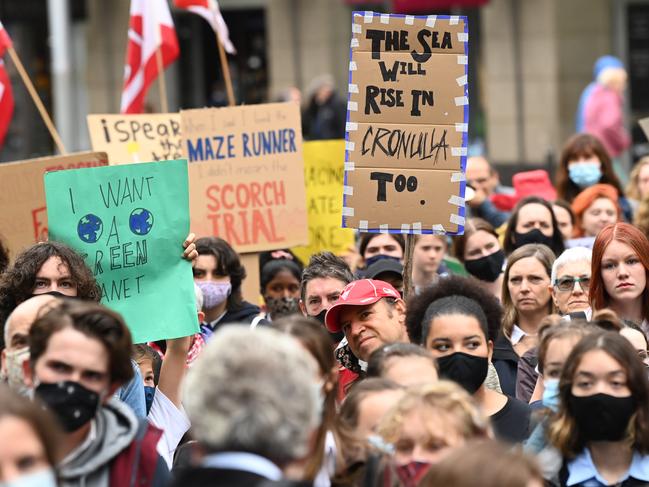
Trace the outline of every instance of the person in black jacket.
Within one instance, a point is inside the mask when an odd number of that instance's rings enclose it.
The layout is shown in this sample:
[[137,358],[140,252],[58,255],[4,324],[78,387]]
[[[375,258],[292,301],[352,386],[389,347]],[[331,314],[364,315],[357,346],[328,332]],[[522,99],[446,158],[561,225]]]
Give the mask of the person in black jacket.
[[314,79],[310,86],[308,103],[302,117],[303,123],[303,132],[305,140],[313,140],[334,139],[343,138],[345,134],[346,104],[335,91],[334,80],[331,75],[325,74]]
[[243,300],[241,288],[242,283],[246,276],[246,271],[240,262],[239,256],[225,240],[215,237],[204,237],[196,240],[196,249],[198,253],[193,269],[194,279],[201,290],[204,298],[203,310],[205,314],[205,321],[201,326],[202,333],[208,337],[219,327],[227,323],[251,323],[260,313],[260,307]]

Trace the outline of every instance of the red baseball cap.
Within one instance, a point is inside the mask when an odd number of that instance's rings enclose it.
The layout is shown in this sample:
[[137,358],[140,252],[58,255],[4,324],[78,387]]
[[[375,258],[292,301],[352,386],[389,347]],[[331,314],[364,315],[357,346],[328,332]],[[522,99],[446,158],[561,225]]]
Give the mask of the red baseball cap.
[[325,322],[327,329],[331,332],[339,332],[341,328],[339,321],[339,315],[343,306],[363,306],[373,304],[385,297],[401,298],[399,292],[390,284],[384,281],[369,279],[361,279],[349,283],[342,291],[338,299],[325,315]]

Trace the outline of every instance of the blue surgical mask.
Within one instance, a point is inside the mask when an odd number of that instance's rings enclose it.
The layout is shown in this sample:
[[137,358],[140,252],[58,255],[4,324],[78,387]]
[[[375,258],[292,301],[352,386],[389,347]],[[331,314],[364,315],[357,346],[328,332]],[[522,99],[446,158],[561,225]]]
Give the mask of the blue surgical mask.
[[602,176],[600,164],[599,162],[584,162],[582,163],[574,163],[568,166],[569,177],[572,182],[581,188],[585,188],[599,182]]
[[56,479],[53,470],[48,468],[48,469],[41,470],[34,473],[23,475],[11,481],[0,483],[0,487],[56,487],[57,485]]
[[559,379],[546,379],[544,382],[544,390],[542,398],[542,402],[544,406],[550,409],[554,412],[558,412],[560,402],[559,393]]
[[149,386],[144,386],[145,402],[147,415],[148,415],[152,405],[155,393],[155,387]]

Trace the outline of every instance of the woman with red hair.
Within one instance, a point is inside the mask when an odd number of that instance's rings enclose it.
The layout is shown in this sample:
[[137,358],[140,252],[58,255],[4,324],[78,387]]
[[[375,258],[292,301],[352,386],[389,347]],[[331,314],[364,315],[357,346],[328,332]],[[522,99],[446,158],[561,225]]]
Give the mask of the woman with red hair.
[[589,237],[596,237],[599,232],[607,225],[615,223],[620,220],[621,212],[618,199],[618,193],[614,186],[607,184],[596,184],[579,193],[572,203],[571,207],[575,217],[575,223],[573,233],[574,238]]
[[645,235],[631,224],[622,222],[606,226],[598,235],[593,246],[592,261],[592,274],[589,295],[592,309],[597,310],[605,308],[609,308],[616,312],[621,319],[631,320],[641,326],[646,335],[649,335],[649,291],[647,287],[647,278],[649,271],[649,241]]

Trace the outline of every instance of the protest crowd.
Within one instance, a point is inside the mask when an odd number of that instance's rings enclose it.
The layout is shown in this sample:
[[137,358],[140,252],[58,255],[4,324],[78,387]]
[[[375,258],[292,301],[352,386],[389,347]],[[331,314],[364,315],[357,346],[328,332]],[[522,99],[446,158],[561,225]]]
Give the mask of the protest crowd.
[[[336,249],[322,248],[302,258],[292,245],[282,245],[284,225],[300,226],[304,213],[275,216],[272,212],[303,189],[283,180],[248,184],[222,174],[207,187],[209,225],[194,227],[191,166],[194,160],[237,151],[234,140],[223,138],[213,149],[198,123],[183,125],[191,152],[186,161],[155,163],[170,169],[169,186],[159,186],[163,172],[131,173],[117,189],[100,177],[147,169],[147,164],[50,171],[45,177],[50,238],[16,248],[5,228],[0,230],[0,487],[190,487],[194,486],[441,487],[649,486],[649,158],[637,160],[624,188],[617,162],[630,143],[620,112],[626,72],[620,61],[607,55],[598,62],[596,82],[583,93],[576,132],[565,141],[555,173],[520,170],[507,187],[486,154],[462,156],[459,231],[389,231],[366,224],[348,224],[352,245]],[[277,123],[277,139],[242,138],[247,157],[299,151],[302,131],[306,140],[351,137],[344,105],[325,76],[297,115],[285,115],[299,127],[295,133]],[[73,192],[95,177],[112,220],[88,211],[86,197]],[[228,212],[231,208],[251,208],[243,224]],[[171,207],[184,207],[185,220],[173,220]],[[403,177],[403,187],[414,193],[418,181]],[[74,218],[73,240],[62,230]],[[108,237],[105,253],[91,246]],[[157,194],[161,206],[141,206]],[[259,286],[251,292],[244,285],[254,277]],[[137,240],[126,239],[120,218]],[[154,237],[158,227],[170,234]],[[185,193],[167,192],[183,185]]]

